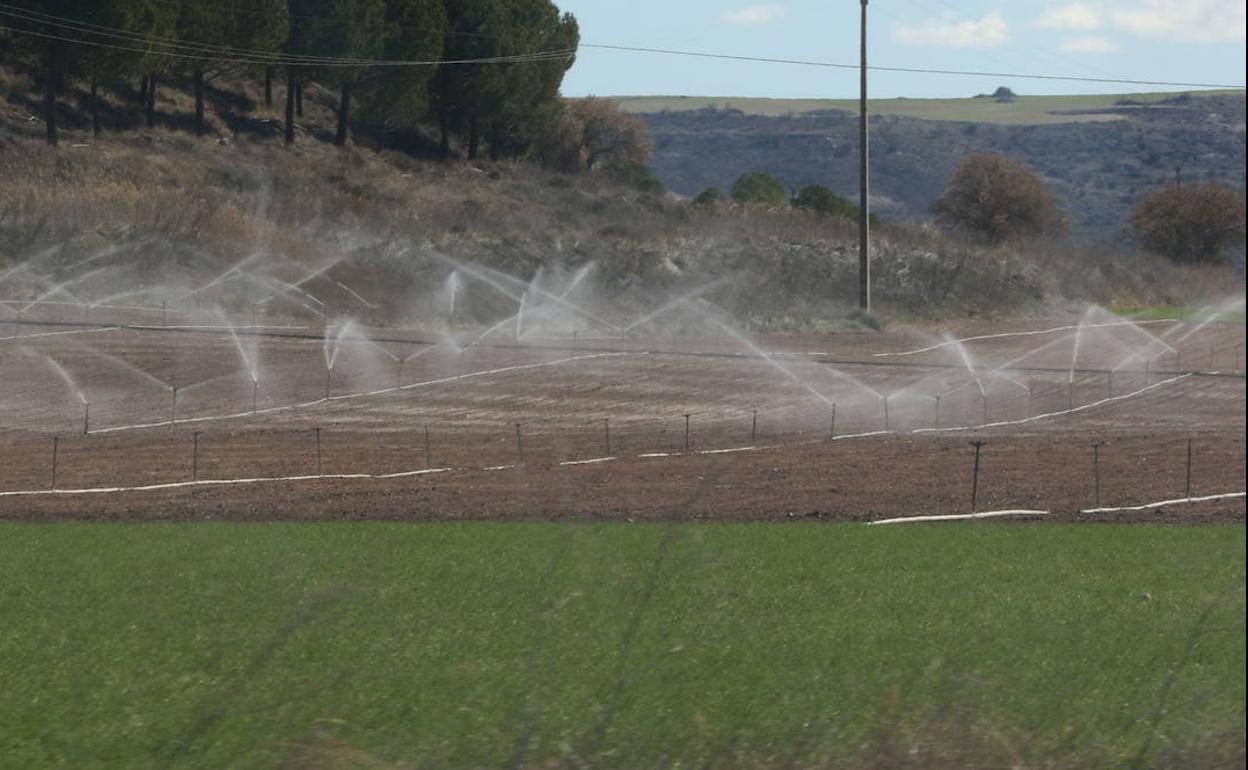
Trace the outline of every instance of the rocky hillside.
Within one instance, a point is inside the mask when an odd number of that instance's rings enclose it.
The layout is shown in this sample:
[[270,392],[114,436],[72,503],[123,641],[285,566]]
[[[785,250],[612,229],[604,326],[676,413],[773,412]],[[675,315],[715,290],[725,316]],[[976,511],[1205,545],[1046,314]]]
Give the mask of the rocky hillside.
[[[1182,96],[1152,101],[1125,98],[1111,107],[1065,111],[1072,122],[1017,125],[922,119],[901,115],[878,115],[872,120],[872,205],[886,219],[925,218],[959,159],[975,151],[994,151],[1018,158],[1045,176],[1070,210],[1076,238],[1087,243],[1107,243],[1116,237],[1137,194],[1173,179],[1178,166],[1184,179],[1217,179],[1243,190],[1245,182],[1245,98],[1243,93],[1202,96]],[[794,190],[809,183],[822,183],[845,195],[857,196],[857,116],[852,112],[828,110],[776,116],[750,114],[734,108],[644,113],[657,142],[653,170],[673,191],[692,196],[709,185],[727,189],[739,174],[753,170],[767,171]]]

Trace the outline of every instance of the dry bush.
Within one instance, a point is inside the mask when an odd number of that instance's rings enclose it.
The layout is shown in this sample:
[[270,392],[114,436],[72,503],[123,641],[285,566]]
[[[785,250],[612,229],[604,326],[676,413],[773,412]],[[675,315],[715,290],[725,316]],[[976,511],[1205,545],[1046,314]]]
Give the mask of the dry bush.
[[1218,263],[1228,248],[1244,246],[1246,209],[1243,195],[1222,183],[1210,182],[1202,184],[1175,185],[1140,196],[1132,209],[1127,231],[1144,248],[1177,262],[1190,263]]
[[1063,235],[1069,230],[1068,217],[1042,179],[1019,162],[995,153],[975,153],[964,159],[951,177],[944,192],[932,207],[941,220],[954,227],[982,237],[995,245],[1020,236]]

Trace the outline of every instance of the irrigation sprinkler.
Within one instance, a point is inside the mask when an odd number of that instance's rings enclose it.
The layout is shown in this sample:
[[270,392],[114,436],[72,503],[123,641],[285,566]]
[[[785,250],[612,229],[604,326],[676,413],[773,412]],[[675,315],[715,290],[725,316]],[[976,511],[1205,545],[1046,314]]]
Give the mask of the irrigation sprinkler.
[[611,440],[610,433],[609,418],[603,418],[604,433],[605,447],[606,451],[605,456],[611,456]]
[[89,435],[89,402],[83,401],[84,414],[83,427],[83,435]]
[[56,489],[56,483],[59,443],[60,439],[59,436],[52,436],[52,443],[51,470],[51,478],[50,489]]
[[396,358],[397,364],[397,368],[395,386],[396,389],[401,388],[402,384],[402,374],[404,362],[403,358]]
[[685,423],[684,444],[684,449],[685,453],[688,453],[690,449],[690,414],[687,413],[683,415]]
[[424,428],[424,435],[426,468],[432,468],[431,455],[430,433],[427,424]]
[[752,421],[751,426],[750,439],[751,443],[755,442],[757,433],[757,408],[752,411]]
[[327,367],[325,380],[324,395],[325,400],[328,400],[330,396],[331,380],[333,368],[331,367]]
[[[83,322],[84,324],[88,323],[90,306],[85,303],[82,304],[83,316]],[[19,320],[20,318],[20,308],[19,310]]]
[[978,485],[980,466],[981,447],[987,443],[982,440],[978,439],[969,443],[975,448],[971,504],[971,513],[977,513]]
[[179,390],[178,386],[174,385],[170,387],[171,395],[170,416],[169,425],[172,430],[176,422],[177,395]]
[[1211,345],[1209,348],[1209,358],[1208,371],[1212,372],[1215,368],[1215,353],[1214,349]]
[[884,431],[889,431],[890,427],[889,400],[889,396],[884,396],[883,401]]
[[164,327],[168,325],[167,320],[167,301],[162,301],[161,306],[161,326]]
[[1181,352],[1177,349],[1175,352],[1175,361],[1176,359],[1175,370],[1176,368],[1175,374],[1178,374],[1182,372],[1181,356]]
[[254,330],[257,326],[257,303],[253,302],[251,306],[251,325]]
[[515,425],[516,442],[518,461],[523,463],[523,449],[521,427],[521,423],[516,422]]
[[1027,393],[1027,416],[1028,418],[1032,417],[1034,413],[1033,406],[1033,388],[1029,386],[1024,386]]
[[1101,477],[1099,459],[1099,449],[1107,443],[1102,441],[1097,441],[1092,444],[1093,453],[1094,475],[1095,507],[1100,508],[1102,499],[1101,490]]
[[258,389],[259,383],[258,379],[253,379],[252,408],[252,412],[253,414],[257,412],[258,400]]
[[315,435],[316,451],[317,474],[318,476],[323,475],[322,450],[321,434],[322,430],[319,426],[314,428]]
[[1107,397],[1112,398],[1114,394],[1114,373],[1112,369],[1108,371],[1107,378]]
[[192,481],[198,481],[198,447],[200,431],[196,431],[192,433],[193,443],[192,470]]
[[939,429],[941,420],[941,395],[934,395],[934,427]]
[[835,439],[835,430],[837,406],[835,402],[831,405],[832,407],[829,430],[829,440]]
[[572,352],[576,352],[577,348],[578,336],[578,332],[574,330],[572,333],[572,342],[571,346]]
[[989,404],[989,398],[987,392],[985,391],[981,393],[983,413],[983,421],[985,424],[989,422],[990,409]]
[[1073,409],[1073,397],[1074,383],[1073,378],[1068,381],[1067,396],[1068,394],[1068,410]]
[[1186,467],[1185,490],[1185,497],[1190,499],[1192,495],[1192,448],[1193,442],[1191,438],[1188,438],[1186,444]]

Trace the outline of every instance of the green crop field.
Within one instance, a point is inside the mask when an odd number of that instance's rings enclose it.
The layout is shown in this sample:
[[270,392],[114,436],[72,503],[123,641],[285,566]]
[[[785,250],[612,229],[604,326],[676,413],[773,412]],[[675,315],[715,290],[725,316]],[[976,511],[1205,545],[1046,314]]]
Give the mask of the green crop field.
[[1017,525],[867,527],[858,525],[276,524],[3,525],[0,532],[0,768],[769,767],[1217,767],[1243,765],[1245,725],[1245,531],[1243,525],[1210,527]]
[[[1120,115],[1083,112],[1114,107],[1123,98],[1144,102],[1158,101],[1176,95],[1172,93],[1143,93],[1137,94],[1063,95],[1018,96],[1013,102],[1003,103],[990,98],[924,99],[869,99],[868,112],[879,115],[896,115],[931,120],[1027,125],[1117,120]],[[625,111],[636,113],[695,110],[714,107],[736,109],[750,115],[779,116],[822,110],[858,111],[857,99],[789,99],[677,96],[625,96],[613,97]],[[1242,94],[1242,91],[1196,91],[1193,95]]]

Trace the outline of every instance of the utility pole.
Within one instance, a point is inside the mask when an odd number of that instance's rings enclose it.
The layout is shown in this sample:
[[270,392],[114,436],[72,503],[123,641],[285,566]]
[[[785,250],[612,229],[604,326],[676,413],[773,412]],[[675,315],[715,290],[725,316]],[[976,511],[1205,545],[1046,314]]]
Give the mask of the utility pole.
[[859,309],[865,313],[870,311],[869,221],[869,156],[868,133],[867,92],[867,12],[868,0],[861,0],[861,53],[860,76],[860,181],[859,242]]

